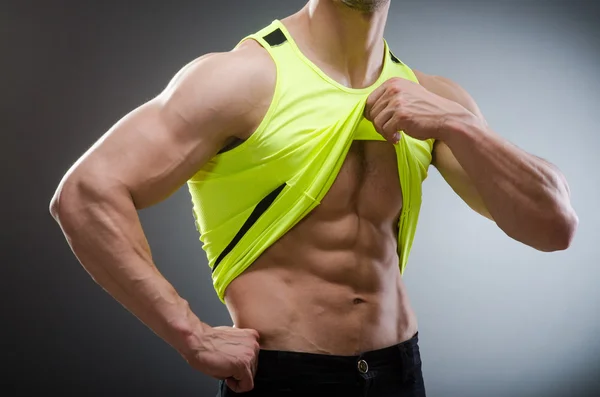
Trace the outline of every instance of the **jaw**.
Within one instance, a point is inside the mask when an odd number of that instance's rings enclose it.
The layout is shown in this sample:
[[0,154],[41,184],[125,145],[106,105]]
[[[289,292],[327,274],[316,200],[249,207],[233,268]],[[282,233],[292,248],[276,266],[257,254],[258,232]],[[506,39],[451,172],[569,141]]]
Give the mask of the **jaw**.
[[380,8],[389,3],[390,0],[340,0],[342,4],[354,10],[367,13],[372,13],[378,11]]

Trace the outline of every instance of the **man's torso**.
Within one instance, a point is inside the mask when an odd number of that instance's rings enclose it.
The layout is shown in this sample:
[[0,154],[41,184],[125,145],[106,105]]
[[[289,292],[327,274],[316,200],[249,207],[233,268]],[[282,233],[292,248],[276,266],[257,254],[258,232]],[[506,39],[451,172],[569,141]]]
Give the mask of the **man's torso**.
[[[409,339],[417,332],[417,321],[409,302],[399,267],[398,244],[398,221],[403,207],[403,193],[399,181],[397,156],[394,145],[384,141],[356,140],[353,141],[335,180],[320,204],[268,248],[241,274],[228,285],[224,298],[236,327],[256,329],[262,337],[260,341],[262,349],[310,352],[340,355],[351,355],[392,345]],[[243,44],[244,50],[258,57],[268,56],[259,44],[251,40]],[[333,79],[344,80],[314,59],[310,59]],[[293,21],[284,21],[294,37],[302,38],[300,30],[295,34]],[[238,136],[242,141],[251,137],[249,132]],[[234,140],[225,150],[237,145]],[[266,114],[269,106],[264,106],[262,114]],[[275,73],[274,67],[264,73]]]
[[237,327],[257,329],[261,336],[261,347],[266,349],[300,351],[345,355],[382,348],[409,339],[417,330],[416,318],[410,306],[399,270],[397,248],[397,221],[402,205],[402,197],[396,166],[396,156],[391,144],[384,142],[354,141],[335,182],[319,206],[264,252],[254,264],[228,286],[225,298],[228,308]]

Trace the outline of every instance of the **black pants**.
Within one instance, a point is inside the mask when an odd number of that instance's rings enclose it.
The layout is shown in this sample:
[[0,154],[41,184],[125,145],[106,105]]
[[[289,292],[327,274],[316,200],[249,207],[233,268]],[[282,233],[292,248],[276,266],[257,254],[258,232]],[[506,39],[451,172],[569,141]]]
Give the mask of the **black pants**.
[[218,397],[244,396],[251,397],[314,397],[323,395],[338,397],[426,397],[421,367],[421,362],[417,334],[412,339],[394,346],[364,353],[358,356],[337,356],[279,351],[260,351],[254,389],[247,393],[236,393],[229,389],[222,380],[219,384]]

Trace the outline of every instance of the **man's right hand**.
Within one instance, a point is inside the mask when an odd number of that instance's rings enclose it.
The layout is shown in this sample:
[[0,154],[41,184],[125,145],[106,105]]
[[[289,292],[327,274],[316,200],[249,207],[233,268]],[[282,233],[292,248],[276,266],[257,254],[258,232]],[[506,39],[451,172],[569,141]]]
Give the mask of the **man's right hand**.
[[240,329],[232,327],[206,327],[201,334],[192,336],[189,341],[190,352],[185,353],[184,357],[192,367],[216,379],[225,380],[228,387],[236,393],[248,392],[254,388],[254,377],[256,373],[258,363],[259,343],[259,335],[257,331],[250,329]]

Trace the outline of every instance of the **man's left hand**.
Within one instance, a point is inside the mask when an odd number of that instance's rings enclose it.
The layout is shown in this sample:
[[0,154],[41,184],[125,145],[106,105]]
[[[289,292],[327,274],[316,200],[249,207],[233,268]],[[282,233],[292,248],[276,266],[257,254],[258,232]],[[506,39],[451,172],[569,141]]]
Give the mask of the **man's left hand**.
[[429,91],[420,85],[409,80],[401,78],[392,78],[381,85],[368,98],[365,110],[365,117],[372,122],[376,130],[388,141],[394,144],[400,140],[400,130],[412,137],[420,140],[435,139],[442,139],[443,131],[449,123],[467,120],[476,117],[460,104],[437,95]]

